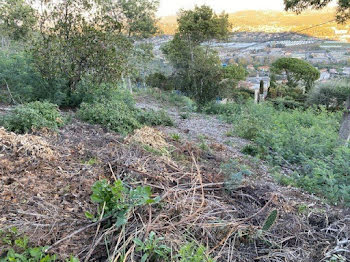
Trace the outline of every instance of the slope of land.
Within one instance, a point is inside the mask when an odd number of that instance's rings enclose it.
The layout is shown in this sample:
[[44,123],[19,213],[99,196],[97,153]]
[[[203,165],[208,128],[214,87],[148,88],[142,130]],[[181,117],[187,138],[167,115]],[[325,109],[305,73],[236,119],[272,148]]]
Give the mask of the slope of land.
[[[19,136],[0,130],[0,170],[1,176],[0,185],[1,213],[0,226],[3,230],[15,226],[29,237],[35,245],[51,246],[51,250],[66,258],[72,253],[83,261],[105,261],[115,253],[124,251],[128,254],[124,261],[139,261],[140,257],[131,240],[136,236],[143,238],[151,231],[165,238],[166,243],[176,250],[187,238],[207,245],[210,255],[221,261],[328,261],[333,255],[349,249],[350,215],[348,210],[328,205],[319,199],[295,188],[279,186],[271,177],[266,164],[249,156],[243,155],[240,151],[248,142],[239,138],[226,136],[232,127],[215,118],[200,114],[184,112],[182,108],[163,102],[149,94],[136,94],[138,108],[166,109],[175,121],[175,127],[159,127],[140,135],[137,143],[133,142],[133,135],[126,138],[93,125],[83,123],[73,118],[72,122],[57,133],[39,132],[34,135]],[[131,186],[148,185],[152,188],[153,195],[161,197],[160,205],[134,209],[122,231],[108,227],[108,221],[97,227],[84,216],[85,211],[95,212],[96,207],[90,200],[92,184],[103,178],[113,181],[119,178]],[[278,211],[278,218],[268,230],[261,231],[266,219],[273,210]],[[162,153],[151,146],[164,139],[166,150]],[[230,180],[230,176],[245,171],[241,181]],[[108,252],[105,248],[104,241],[114,248]],[[152,137],[159,134],[155,142]]]

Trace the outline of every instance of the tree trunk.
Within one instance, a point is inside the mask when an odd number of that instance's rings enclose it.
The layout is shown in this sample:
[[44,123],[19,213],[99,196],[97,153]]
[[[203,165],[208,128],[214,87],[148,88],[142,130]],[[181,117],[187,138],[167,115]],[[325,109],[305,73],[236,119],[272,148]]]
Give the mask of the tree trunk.
[[339,135],[341,139],[344,143],[348,142],[350,139],[350,96],[349,96],[346,102],[346,106],[342,121],[341,126],[339,133]]

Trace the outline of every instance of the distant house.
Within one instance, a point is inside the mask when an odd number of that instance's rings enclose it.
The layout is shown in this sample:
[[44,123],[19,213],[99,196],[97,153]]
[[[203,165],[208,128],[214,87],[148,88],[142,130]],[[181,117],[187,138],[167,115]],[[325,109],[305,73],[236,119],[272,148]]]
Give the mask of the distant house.
[[258,67],[258,70],[264,72],[269,72],[270,71],[270,67],[268,66],[262,66]]
[[251,64],[247,66],[247,70],[254,71],[255,69],[254,65],[251,65]]

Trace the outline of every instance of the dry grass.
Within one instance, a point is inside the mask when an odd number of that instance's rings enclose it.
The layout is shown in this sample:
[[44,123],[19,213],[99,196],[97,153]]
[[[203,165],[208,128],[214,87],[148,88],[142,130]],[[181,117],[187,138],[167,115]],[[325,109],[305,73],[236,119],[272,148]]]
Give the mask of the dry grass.
[[[345,252],[350,248],[350,215],[343,209],[329,206],[314,198],[295,189],[282,187],[270,182],[263,178],[255,177],[235,189],[230,191],[225,188],[225,181],[220,169],[220,162],[216,159],[202,159],[189,143],[180,144],[173,142],[164,135],[153,129],[146,128],[138,131],[124,142],[119,137],[86,124],[75,123],[61,131],[57,138],[46,137],[55,155],[62,155],[58,159],[51,161],[36,161],[23,164],[22,158],[29,160],[28,156],[17,156],[16,168],[9,170],[5,166],[0,167],[1,174],[0,197],[3,202],[0,209],[2,228],[16,226],[23,232],[29,235],[35,244],[51,246],[50,250],[66,257],[71,254],[78,256],[81,261],[116,261],[124,254],[124,261],[140,261],[140,253],[136,252],[133,240],[136,236],[144,240],[152,230],[159,236],[164,236],[166,244],[172,247],[173,256],[183,243],[192,240],[207,247],[208,254],[220,261],[266,261],[270,262],[295,261],[326,261],[334,254],[341,254],[350,259],[350,253]],[[134,209],[129,213],[128,222],[123,228],[111,227],[110,221],[90,222],[84,217],[84,211],[94,212],[96,208],[89,199],[91,185],[102,177],[110,180],[121,179],[130,186],[149,185],[152,189],[154,196],[161,196],[160,204]],[[179,152],[186,154],[188,158],[187,164],[180,165],[175,161],[163,158],[146,151],[140,144],[145,144],[157,148],[172,146]],[[260,230],[270,212],[277,209],[280,216],[270,231],[261,234]],[[96,166],[88,166],[81,163],[91,156],[98,158],[100,163]],[[13,156],[12,150],[3,150],[1,158],[9,160]]]

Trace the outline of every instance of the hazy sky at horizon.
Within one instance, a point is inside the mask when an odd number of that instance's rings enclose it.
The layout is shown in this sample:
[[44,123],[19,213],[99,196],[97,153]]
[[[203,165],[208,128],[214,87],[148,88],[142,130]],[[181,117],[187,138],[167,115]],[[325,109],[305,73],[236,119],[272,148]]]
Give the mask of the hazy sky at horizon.
[[175,15],[180,8],[189,9],[193,8],[196,5],[201,5],[206,4],[213,8],[216,12],[220,12],[224,11],[227,13],[243,10],[283,10],[283,0],[229,0],[160,0],[160,7],[158,12],[158,16],[164,16]]
[[201,5],[205,4],[210,6],[218,13],[225,11],[226,13],[230,13],[242,10],[283,10],[284,8],[283,0],[221,0],[160,0],[160,7],[157,16],[163,16],[176,15],[180,8],[190,9],[197,5]]

